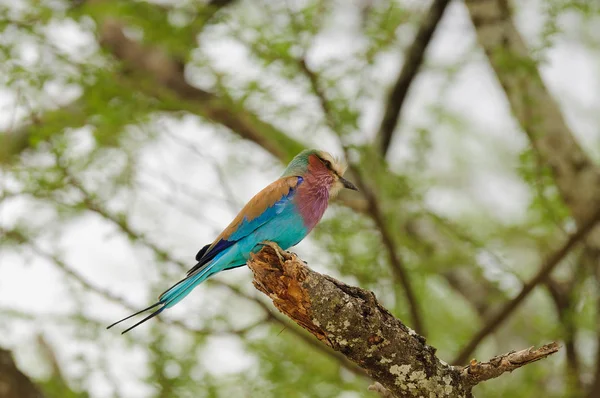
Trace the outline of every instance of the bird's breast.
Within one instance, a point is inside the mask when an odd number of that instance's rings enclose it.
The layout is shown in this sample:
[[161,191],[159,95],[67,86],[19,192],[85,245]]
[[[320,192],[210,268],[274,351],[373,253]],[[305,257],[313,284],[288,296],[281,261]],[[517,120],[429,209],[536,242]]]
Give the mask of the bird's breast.
[[327,188],[320,189],[303,184],[299,188],[297,193],[294,198],[295,205],[303,220],[304,224],[308,231],[312,230],[317,223],[319,222],[328,206],[329,193]]

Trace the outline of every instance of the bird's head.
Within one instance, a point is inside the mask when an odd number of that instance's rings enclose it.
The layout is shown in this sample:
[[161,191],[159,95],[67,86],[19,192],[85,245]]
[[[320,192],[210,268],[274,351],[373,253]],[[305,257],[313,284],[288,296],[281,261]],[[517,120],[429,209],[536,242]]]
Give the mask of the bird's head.
[[313,149],[300,152],[289,164],[283,174],[283,176],[299,176],[309,180],[313,183],[322,184],[327,186],[329,190],[329,196],[333,197],[343,188],[358,191],[357,187],[351,182],[342,177],[347,167],[346,163],[340,160],[335,158],[327,152]]

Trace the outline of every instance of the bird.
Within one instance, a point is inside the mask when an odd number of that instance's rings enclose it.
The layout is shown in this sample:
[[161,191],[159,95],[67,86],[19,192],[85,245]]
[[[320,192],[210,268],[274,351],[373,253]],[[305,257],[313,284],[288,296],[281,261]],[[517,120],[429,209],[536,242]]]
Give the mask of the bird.
[[126,333],[177,304],[202,282],[219,272],[240,267],[245,265],[251,253],[256,253],[266,244],[275,243],[284,250],[296,245],[305,238],[321,219],[331,199],[343,188],[358,191],[357,187],[351,182],[343,177],[347,167],[345,163],[335,158],[327,152],[314,149],[307,149],[295,156],[287,166],[280,178],[270,184],[253,197],[226,228],[217,237],[213,242],[202,247],[194,258],[198,263],[188,271],[186,277],[161,294],[154,304],[116,322],[107,327],[109,329],[122,322],[152,309],[159,308],[121,333]]

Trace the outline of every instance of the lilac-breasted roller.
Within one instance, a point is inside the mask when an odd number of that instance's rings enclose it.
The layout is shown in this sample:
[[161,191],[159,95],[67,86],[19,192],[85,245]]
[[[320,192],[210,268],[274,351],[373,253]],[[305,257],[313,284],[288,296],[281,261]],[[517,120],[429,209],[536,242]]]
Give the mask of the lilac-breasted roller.
[[203,281],[221,271],[231,269],[245,265],[250,254],[260,250],[263,242],[269,241],[277,243],[284,250],[296,245],[311,231],[320,220],[328,205],[329,199],[333,197],[343,188],[357,190],[354,184],[343,178],[346,166],[332,157],[329,153],[313,149],[301,151],[289,164],[280,178],[266,187],[250,200],[221,234],[210,244],[203,247],[196,255],[197,264],[189,270],[186,277],[160,295],[156,303],[109,326],[108,328],[150,309],[160,307],[144,319],[122,332],[125,333],[178,303]]

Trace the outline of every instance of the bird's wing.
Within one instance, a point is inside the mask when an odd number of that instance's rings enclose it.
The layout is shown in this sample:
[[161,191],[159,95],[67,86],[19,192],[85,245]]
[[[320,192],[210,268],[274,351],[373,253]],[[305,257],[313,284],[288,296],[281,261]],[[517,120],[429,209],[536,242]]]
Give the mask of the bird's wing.
[[297,187],[302,181],[301,177],[292,176],[278,179],[265,188],[252,198],[229,225],[216,239],[213,243],[205,246],[197,253],[196,258],[198,264],[188,271],[188,276],[200,269],[218,255],[241,239],[249,235],[262,225],[278,215],[283,210],[284,206],[291,198]]

